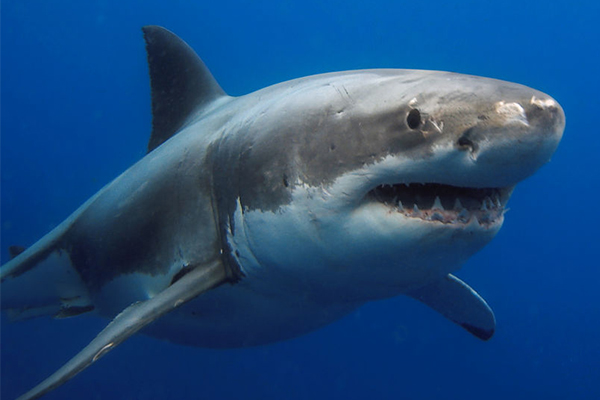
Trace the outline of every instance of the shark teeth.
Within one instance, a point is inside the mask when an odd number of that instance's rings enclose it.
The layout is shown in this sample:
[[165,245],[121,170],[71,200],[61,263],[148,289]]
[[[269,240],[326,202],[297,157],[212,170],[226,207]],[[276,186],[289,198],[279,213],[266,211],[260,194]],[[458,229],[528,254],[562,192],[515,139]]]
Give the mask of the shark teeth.
[[462,209],[458,214],[457,217],[457,221],[464,222],[462,223],[467,223],[470,219],[471,215],[470,214],[466,209]]
[[402,183],[393,185],[387,184],[379,186],[368,193],[369,197],[394,209],[408,218],[415,218],[434,223],[451,224],[467,224],[474,220],[484,226],[490,226],[501,220],[505,211],[505,205],[511,193],[511,188],[470,188],[454,187],[449,185],[420,183],[413,184]]
[[398,211],[402,211],[400,212],[404,211],[404,208],[402,202],[398,200],[397,205]]
[[455,200],[454,206],[454,210],[462,210],[464,208],[461,203],[459,198],[457,197]]
[[408,210],[401,206],[396,208],[397,212],[402,214],[406,217],[413,219],[417,218],[426,221],[447,224],[467,224],[472,221],[476,221],[481,225],[488,226],[494,224],[503,217],[505,210],[496,208],[491,210],[468,210],[465,208],[458,210],[449,210],[433,209],[421,210],[415,205],[412,209]]
[[436,196],[432,207],[433,210],[444,210],[444,208],[439,197],[440,196]]
[[431,214],[431,220],[433,221],[444,222],[445,220],[445,215],[439,212],[433,212],[435,213]]
[[410,216],[422,218],[422,214],[419,209],[417,205],[416,204],[413,206],[413,210]]

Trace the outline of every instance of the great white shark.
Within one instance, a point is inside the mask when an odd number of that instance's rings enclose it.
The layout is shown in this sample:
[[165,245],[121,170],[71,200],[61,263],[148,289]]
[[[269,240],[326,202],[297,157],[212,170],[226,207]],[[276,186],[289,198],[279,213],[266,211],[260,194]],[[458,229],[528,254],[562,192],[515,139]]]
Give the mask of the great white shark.
[[366,302],[404,294],[417,299],[484,341],[493,335],[496,320],[489,306],[473,289],[452,274],[495,236],[503,223],[506,206],[515,185],[550,160],[562,136],[566,120],[561,106],[550,96],[519,84],[447,72],[415,70],[366,70],[323,74],[284,82],[241,97],[227,96],[194,51],[176,35],[159,26],[144,27],[151,81],[153,128],[146,156],[97,193],[50,233],[16,256],[0,268],[2,307],[15,319],[47,315],[65,317],[92,311],[113,321],[79,354],[20,399],[34,399],[59,386],[143,327],[144,333],[188,345],[221,348],[261,345],[298,336],[337,320]]

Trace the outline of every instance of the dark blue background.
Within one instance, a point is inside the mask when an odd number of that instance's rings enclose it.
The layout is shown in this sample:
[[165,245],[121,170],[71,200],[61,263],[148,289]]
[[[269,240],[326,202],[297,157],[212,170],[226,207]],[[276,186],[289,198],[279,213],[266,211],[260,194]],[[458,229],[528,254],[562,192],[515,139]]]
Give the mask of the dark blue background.
[[[600,399],[600,307],[598,246],[600,165],[598,24],[600,8],[598,1],[408,1],[218,1],[130,1],[28,1],[6,0],[2,2],[1,204],[2,262],[6,262],[8,244],[32,244],[110,180],[144,155],[150,128],[150,98],[141,25],[160,24],[176,32],[198,51],[226,91],[237,96],[286,79],[328,71],[380,67],[438,69],[488,76],[522,83],[552,94],[563,106],[568,117],[565,138],[551,163],[516,189],[504,227],[493,243],[470,260],[459,274],[487,299],[496,312],[498,331],[489,343],[480,342],[420,304],[402,297],[366,305],[350,316],[310,335],[275,345],[242,350],[218,351],[178,346],[142,336],[135,337],[47,398],[52,399],[162,399],[169,398],[240,399],[312,399],[316,398],[443,399]],[[3,314],[1,332],[1,397],[9,400],[37,383],[87,344],[107,322],[92,316],[56,321],[45,318],[11,324]]]

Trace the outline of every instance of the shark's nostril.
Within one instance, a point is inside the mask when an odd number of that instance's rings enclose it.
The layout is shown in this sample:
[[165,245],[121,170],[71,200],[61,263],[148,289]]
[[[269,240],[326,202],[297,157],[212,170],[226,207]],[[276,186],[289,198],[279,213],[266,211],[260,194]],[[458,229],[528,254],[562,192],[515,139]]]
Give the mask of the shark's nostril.
[[461,147],[471,147],[473,146],[473,142],[468,138],[463,136],[458,140],[458,145]]
[[474,134],[473,133],[473,128],[469,128],[460,136],[457,142],[457,145],[459,149],[463,150],[467,150],[471,152],[471,153],[475,153],[478,149],[478,147],[476,143],[472,138]]

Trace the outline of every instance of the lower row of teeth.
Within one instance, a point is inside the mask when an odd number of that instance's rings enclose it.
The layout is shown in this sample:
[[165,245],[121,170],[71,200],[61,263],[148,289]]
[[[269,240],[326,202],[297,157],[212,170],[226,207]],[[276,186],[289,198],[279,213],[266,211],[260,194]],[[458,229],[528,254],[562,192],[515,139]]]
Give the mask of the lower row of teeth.
[[436,221],[444,223],[468,223],[474,218],[481,224],[492,223],[501,217],[506,211],[502,206],[498,198],[493,199],[486,197],[483,201],[480,209],[475,209],[469,210],[463,207],[459,199],[455,199],[454,210],[446,210],[442,205],[439,197],[436,197],[433,205],[431,209],[420,210],[416,204],[411,209],[405,208],[400,200],[396,200],[397,211],[403,213],[406,217],[417,218],[429,221]]

